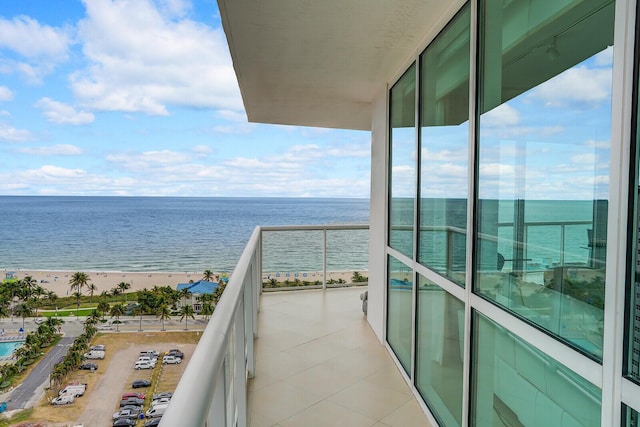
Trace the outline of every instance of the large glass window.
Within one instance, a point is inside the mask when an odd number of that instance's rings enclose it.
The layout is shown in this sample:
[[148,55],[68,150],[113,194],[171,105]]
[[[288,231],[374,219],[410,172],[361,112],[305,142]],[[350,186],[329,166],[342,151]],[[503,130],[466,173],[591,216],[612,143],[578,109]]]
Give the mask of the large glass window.
[[541,327],[595,358],[602,357],[605,260],[606,254],[612,71],[613,53],[614,2],[609,0],[582,1],[574,0],[528,0],[518,1],[484,0],[480,2],[479,130],[477,176],[477,226],[475,292]]
[[417,388],[431,410],[439,420],[442,426],[462,426],[463,367],[464,353],[464,304],[431,281],[419,275],[416,335],[416,371],[415,382]]
[[[629,273],[630,283],[627,289],[628,308],[626,323],[628,341],[627,348],[625,375],[635,381],[640,383],[640,199],[640,119],[638,115],[638,104],[640,100],[640,75],[636,75],[636,81],[635,101],[636,107],[636,133],[633,143],[635,150],[632,155],[631,169],[635,174],[630,184],[630,191],[629,198],[631,205],[628,228],[629,235],[627,240],[630,253],[628,258],[631,262],[629,266]],[[637,420],[637,412],[632,419]],[[640,56],[640,51],[635,53]],[[635,71],[640,74],[640,69]]]
[[421,100],[420,133],[421,137],[419,262],[448,277],[458,284],[465,285],[467,203],[468,185],[469,105],[470,9],[468,5],[429,46],[421,56],[420,87]]
[[540,426],[595,427],[600,426],[601,390],[577,375],[563,365],[552,359],[478,313],[474,313],[474,339],[472,368],[473,376],[471,425],[480,427],[507,426],[519,427],[528,426]]
[[413,259],[415,215],[416,179],[416,146],[415,110],[416,94],[416,72],[414,63],[391,89],[390,98],[390,166],[389,177],[390,181],[389,190],[389,246],[390,246]]
[[387,340],[406,372],[410,375],[411,369],[412,341],[413,285],[413,275],[411,269],[393,257],[388,256],[388,273],[389,277],[387,291]]

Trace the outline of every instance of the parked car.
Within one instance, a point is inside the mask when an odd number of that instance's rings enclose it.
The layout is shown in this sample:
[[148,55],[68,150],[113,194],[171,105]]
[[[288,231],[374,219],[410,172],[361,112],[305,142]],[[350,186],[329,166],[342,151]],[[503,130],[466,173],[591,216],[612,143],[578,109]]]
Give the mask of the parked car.
[[170,355],[178,357],[182,359],[184,358],[184,353],[178,349],[170,349],[166,354],[166,355]]
[[73,394],[63,394],[53,399],[51,402],[52,405],[64,405],[73,403],[75,398]]
[[80,365],[79,369],[86,370],[97,370],[98,366],[97,364],[93,363],[84,363]]
[[140,405],[126,405],[122,407],[120,407],[120,411],[122,411],[126,409],[129,410],[138,410],[142,411],[142,406]]
[[153,400],[156,400],[164,397],[168,397],[171,398],[173,394],[172,392],[161,392],[153,395]]
[[182,359],[178,357],[170,355],[165,355],[163,358],[162,363],[165,364],[180,364]]
[[86,359],[104,359],[105,357],[105,351],[103,350],[92,350],[87,353],[85,353],[83,357]]
[[77,385],[68,385],[59,392],[60,396],[64,394],[70,394],[74,396],[74,397],[78,397],[83,396],[86,390],[86,384],[79,384]]
[[153,418],[146,421],[144,425],[146,427],[154,427],[159,426],[160,422],[162,418],[161,417],[159,418]]
[[135,397],[141,399],[145,399],[145,394],[140,392],[126,392],[128,393],[124,393],[121,397],[121,399],[125,399],[131,397]]
[[134,369],[138,370],[141,369],[153,369],[155,366],[155,362],[151,361],[137,361],[134,366]]
[[151,385],[151,381],[143,379],[138,379],[140,380],[134,380],[132,383],[132,388],[139,388],[148,387]]
[[134,398],[136,397],[129,397],[131,398],[122,399],[120,402],[120,407],[123,407],[127,405],[137,405],[141,406],[144,405],[144,399]]
[[159,352],[155,350],[145,350],[140,352],[140,356],[144,356],[153,357],[157,358],[159,356]]
[[116,420],[115,420],[112,425],[114,427],[131,426],[135,426],[137,421],[138,420],[134,420],[127,418],[120,418]]
[[121,408],[121,410],[113,414],[113,420],[116,420],[120,418],[129,418],[135,420],[139,417],[140,413],[141,412],[140,407],[135,407],[135,409],[127,407],[123,408]]
[[148,409],[145,414],[147,418],[151,418],[162,417],[166,410],[168,406],[168,404],[162,404],[154,406],[153,406]]
[[151,405],[152,407],[155,406],[169,403],[171,399],[171,397],[163,397],[161,398],[152,400]]
[[104,351],[106,350],[106,346],[102,344],[98,345],[95,345],[90,347],[89,350],[91,351],[95,350],[100,351]]

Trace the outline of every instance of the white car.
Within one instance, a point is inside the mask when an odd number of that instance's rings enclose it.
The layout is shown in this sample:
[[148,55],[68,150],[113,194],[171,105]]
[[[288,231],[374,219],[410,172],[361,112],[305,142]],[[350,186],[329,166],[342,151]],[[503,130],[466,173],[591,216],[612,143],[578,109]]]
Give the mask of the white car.
[[181,363],[181,358],[169,355],[165,355],[167,356],[163,356],[162,364],[177,364]]
[[166,404],[170,403],[171,398],[169,397],[164,397],[157,399],[153,400],[150,406],[152,407],[164,404]]
[[137,361],[134,366],[134,367],[136,370],[143,369],[152,369],[154,368],[156,363],[153,361]]
[[66,393],[57,397],[51,401],[52,406],[53,405],[64,405],[73,403],[75,398],[73,394],[66,394]]

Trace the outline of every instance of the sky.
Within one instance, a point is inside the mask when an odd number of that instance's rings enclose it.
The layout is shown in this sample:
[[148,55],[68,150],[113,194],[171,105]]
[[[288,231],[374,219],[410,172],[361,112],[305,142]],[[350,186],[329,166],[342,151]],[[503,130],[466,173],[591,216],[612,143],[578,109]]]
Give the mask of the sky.
[[370,175],[370,132],[253,124],[247,121],[215,0],[23,0],[1,2],[0,10],[0,195],[167,196],[212,197],[369,197]]

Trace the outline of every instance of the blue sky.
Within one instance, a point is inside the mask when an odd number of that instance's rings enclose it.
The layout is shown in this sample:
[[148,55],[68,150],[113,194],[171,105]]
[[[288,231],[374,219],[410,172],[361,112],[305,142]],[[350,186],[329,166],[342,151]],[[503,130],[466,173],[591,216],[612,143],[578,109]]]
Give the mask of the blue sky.
[[2,2],[0,14],[0,195],[94,195],[368,197],[370,176],[370,133],[364,132],[253,124],[247,123],[215,0],[158,0],[27,0]]

